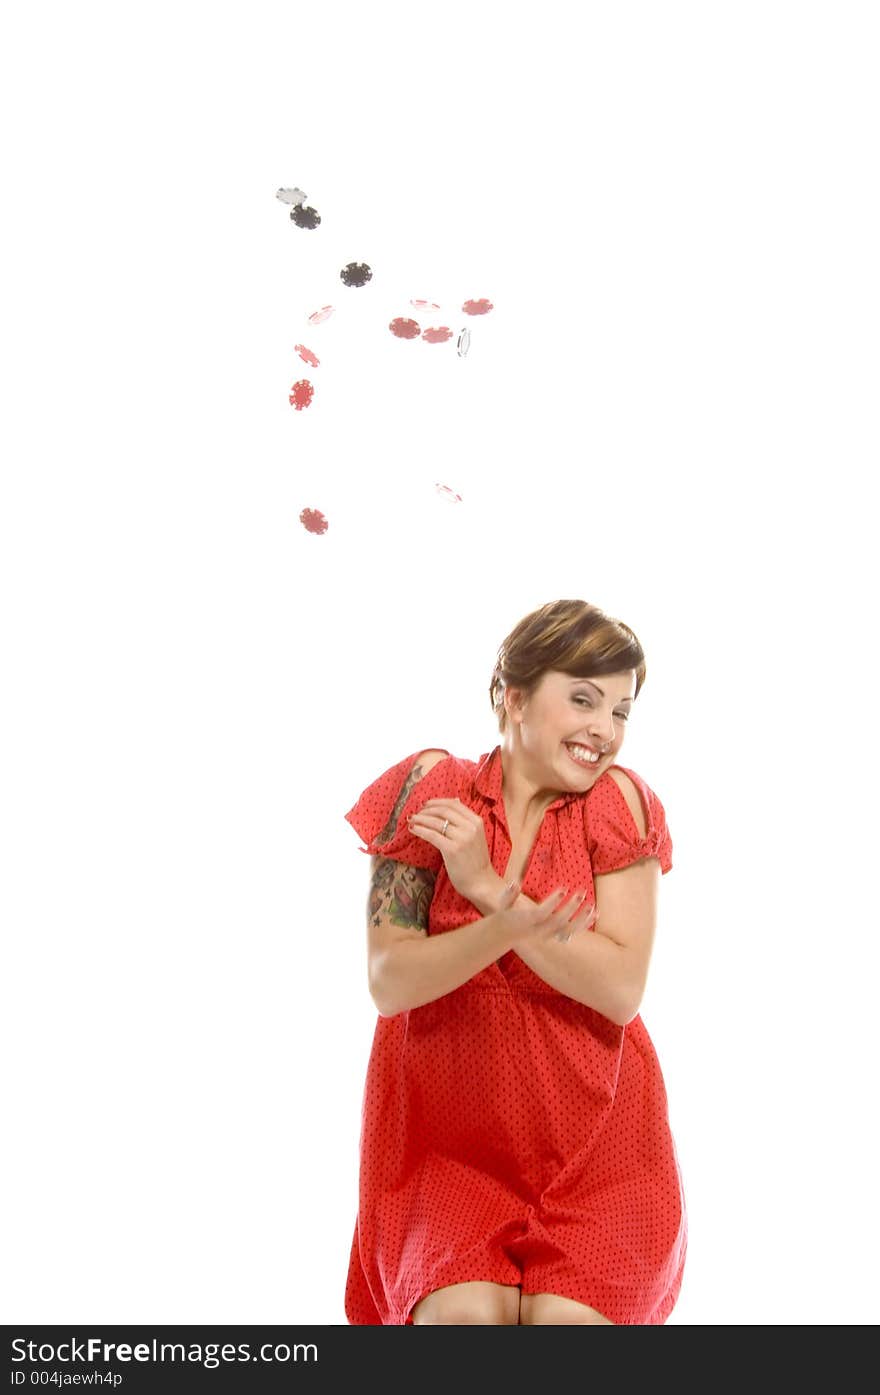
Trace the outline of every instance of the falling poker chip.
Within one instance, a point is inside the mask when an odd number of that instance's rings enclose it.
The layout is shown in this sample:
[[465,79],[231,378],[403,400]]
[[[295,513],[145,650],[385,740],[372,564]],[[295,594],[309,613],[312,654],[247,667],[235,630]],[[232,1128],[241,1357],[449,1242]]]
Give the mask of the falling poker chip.
[[372,269],[365,263],[359,263],[353,262],[346,265],[340,272],[340,278],[347,287],[362,287],[372,279]]
[[318,367],[320,363],[319,358],[312,351],[302,344],[295,344],[295,350],[303,361],[314,367]]
[[402,317],[397,317],[390,322],[388,327],[395,336],[405,339],[413,339],[421,336],[421,329],[418,323],[413,319]]
[[440,483],[436,483],[435,488],[440,495],[452,502],[461,502],[463,497],[446,485]]
[[470,345],[470,330],[465,326],[459,333],[457,343],[457,352],[460,357],[464,357],[468,352]]
[[291,209],[290,218],[298,227],[310,230],[315,229],[321,222],[321,217],[314,208],[298,204]]
[[432,343],[441,343],[446,342],[452,338],[452,330],[446,326],[426,328],[421,337],[427,342]]
[[319,510],[304,507],[299,516],[300,521],[307,531],[319,535],[326,532],[329,525],[323,513]]
[[279,188],[276,195],[278,199],[286,203],[294,205],[302,205],[307,196],[303,191],[298,188]]
[[294,383],[290,389],[289,402],[294,406],[295,410],[300,411],[310,406],[314,395],[314,388],[308,380],[302,379]]
[[463,313],[474,316],[488,314],[494,307],[492,302],[487,299],[481,299],[477,300],[467,300],[463,303],[462,308]]
[[410,303],[414,308],[421,309],[438,310],[441,308],[439,304],[425,299],[411,299]]
[[317,325],[327,320],[334,312],[334,307],[327,305],[314,312],[308,316],[310,323]]

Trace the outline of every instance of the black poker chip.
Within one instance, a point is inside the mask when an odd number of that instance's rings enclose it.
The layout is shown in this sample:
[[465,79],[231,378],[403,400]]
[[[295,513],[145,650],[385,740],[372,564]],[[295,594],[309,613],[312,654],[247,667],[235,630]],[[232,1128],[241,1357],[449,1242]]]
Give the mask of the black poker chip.
[[298,227],[311,230],[315,229],[321,222],[321,217],[313,207],[301,205],[297,205],[291,208],[290,217]]
[[362,287],[372,279],[372,269],[365,263],[352,262],[346,265],[340,272],[340,278],[347,287]]

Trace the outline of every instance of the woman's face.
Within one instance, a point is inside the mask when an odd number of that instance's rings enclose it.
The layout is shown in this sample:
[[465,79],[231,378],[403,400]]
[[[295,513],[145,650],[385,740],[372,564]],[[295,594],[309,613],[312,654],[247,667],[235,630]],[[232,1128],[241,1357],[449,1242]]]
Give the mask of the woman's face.
[[627,721],[634,699],[636,675],[633,670],[586,679],[551,670],[544,675],[530,697],[518,703],[521,694],[512,691],[507,713],[507,722],[510,740],[525,758],[534,775],[549,787],[582,791],[591,788],[600,774],[614,763],[623,741]]

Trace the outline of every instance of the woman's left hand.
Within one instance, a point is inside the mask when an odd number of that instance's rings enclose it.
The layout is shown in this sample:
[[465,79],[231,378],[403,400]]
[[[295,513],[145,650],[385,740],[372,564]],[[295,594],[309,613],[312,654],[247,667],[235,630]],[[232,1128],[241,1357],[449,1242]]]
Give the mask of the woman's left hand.
[[482,818],[456,798],[428,799],[416,813],[408,818],[408,827],[412,833],[430,843],[441,852],[450,881],[457,891],[481,910],[478,900],[487,902],[489,888],[503,883],[491,864]]

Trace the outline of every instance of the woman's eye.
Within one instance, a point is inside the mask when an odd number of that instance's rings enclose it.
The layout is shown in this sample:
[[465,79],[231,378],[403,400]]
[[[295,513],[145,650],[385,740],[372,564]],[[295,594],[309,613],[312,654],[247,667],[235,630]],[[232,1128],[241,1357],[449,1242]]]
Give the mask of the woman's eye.
[[[578,696],[572,701],[575,702],[584,703],[584,706],[589,707],[593,706],[593,703],[591,703],[589,697]],[[629,721],[629,715],[628,711],[615,711],[615,717],[621,718],[621,721]]]
[[[574,701],[575,703],[584,704],[590,707],[594,706],[591,700],[583,696],[575,696]],[[625,721],[628,721],[628,714],[619,712],[614,714],[616,718],[619,718]]]

